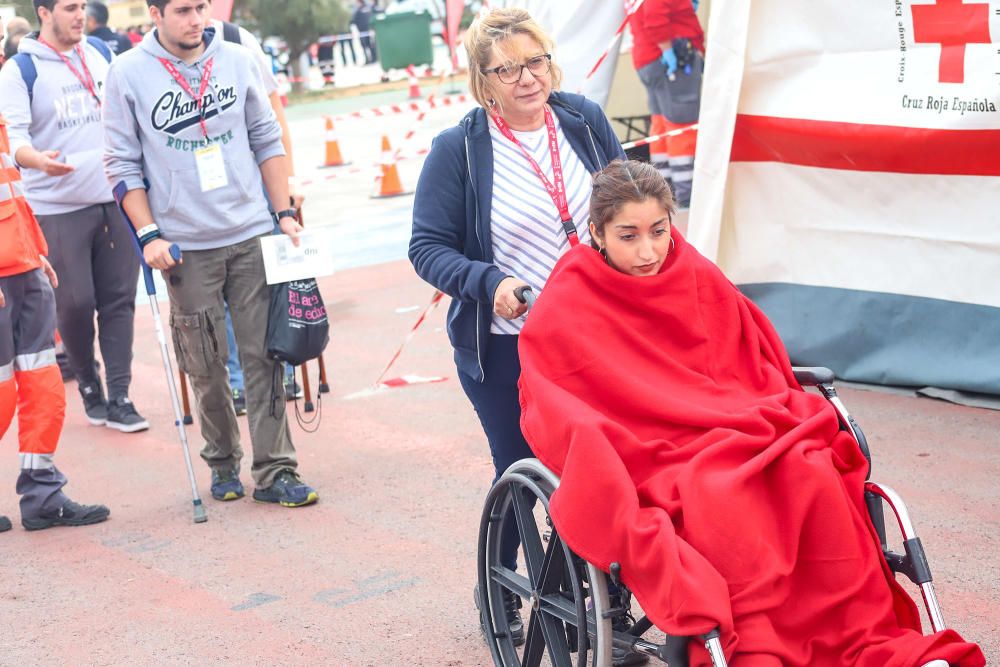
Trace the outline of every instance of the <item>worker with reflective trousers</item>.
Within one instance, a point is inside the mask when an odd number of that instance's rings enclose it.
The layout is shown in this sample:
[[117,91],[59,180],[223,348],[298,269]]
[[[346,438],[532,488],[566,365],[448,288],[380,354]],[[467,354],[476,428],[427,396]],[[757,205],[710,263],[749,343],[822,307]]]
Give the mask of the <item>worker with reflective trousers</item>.
[[[21,524],[30,531],[61,525],[77,526],[96,523],[108,519],[109,509],[101,505],[85,506],[71,501],[62,491],[67,479],[54,465],[53,458],[63,425],[66,402],[62,377],[56,362],[54,344],[56,316],[53,286],[58,283],[55,273],[45,257],[47,245],[37,221],[25,199],[20,174],[11,156],[6,123],[0,115],[0,439],[7,431],[17,410],[19,414],[18,429],[20,468],[16,489],[20,496]],[[0,533],[11,528],[10,520],[0,515]]]

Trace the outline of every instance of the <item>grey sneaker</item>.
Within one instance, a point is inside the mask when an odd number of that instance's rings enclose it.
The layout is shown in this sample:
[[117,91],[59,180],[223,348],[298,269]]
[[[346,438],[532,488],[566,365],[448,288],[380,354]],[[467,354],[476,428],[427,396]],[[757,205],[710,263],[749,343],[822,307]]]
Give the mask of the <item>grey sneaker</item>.
[[294,471],[287,469],[278,473],[272,485],[266,488],[256,488],[253,493],[254,500],[264,503],[276,503],[286,507],[299,507],[309,505],[318,501],[318,494],[314,489],[303,483]]
[[108,415],[108,407],[100,381],[92,383],[81,384],[78,388],[83,400],[85,412],[90,425],[99,426],[105,425]]
[[106,426],[127,433],[146,430],[150,427],[148,421],[139,414],[130,400],[126,397],[120,397],[108,402]]
[[211,490],[211,494],[214,499],[222,501],[229,501],[238,499],[244,497],[245,493],[244,488],[239,478],[238,470],[212,470]]

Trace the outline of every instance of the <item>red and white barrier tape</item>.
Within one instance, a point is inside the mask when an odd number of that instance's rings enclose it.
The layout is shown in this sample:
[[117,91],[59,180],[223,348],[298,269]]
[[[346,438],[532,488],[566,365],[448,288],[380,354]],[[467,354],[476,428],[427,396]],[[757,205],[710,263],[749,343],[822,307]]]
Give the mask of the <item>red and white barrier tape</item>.
[[644,0],[637,0],[627,8],[625,18],[619,26],[604,52],[600,56],[595,64],[585,77],[584,81],[589,80],[596,72],[618,42],[626,27],[630,16],[643,4]]
[[350,394],[344,397],[345,400],[351,400],[375,395],[383,392],[389,389],[422,384],[436,383],[446,381],[448,377],[434,376],[403,375],[397,378],[388,379],[374,387]]
[[[348,38],[352,39],[355,35],[351,32],[334,35],[326,35],[319,37],[316,41],[317,46],[321,44],[325,45],[331,42],[335,44],[338,43],[341,39]],[[374,30],[368,30],[370,31],[359,32],[356,37],[374,36]]]
[[444,293],[436,289],[431,300],[418,319],[412,327],[397,350],[383,370],[376,381],[374,386],[378,387],[382,382],[386,374],[399,358],[403,350],[412,339],[429,314],[438,306],[443,299]]
[[430,97],[426,100],[409,102],[403,104],[387,105],[353,112],[333,117],[336,123],[347,120],[376,118],[410,112],[417,112],[462,105],[474,101],[471,96],[463,93],[440,98]]
[[448,378],[439,376],[429,376],[405,375],[393,378],[384,379],[386,374],[399,358],[403,350],[429,315],[440,303],[445,295],[440,291],[436,289],[431,300],[411,329],[372,387],[346,396],[347,400],[370,396],[385,390],[415,385],[442,382]]
[[642,139],[627,143],[622,145],[623,150],[627,150],[633,148],[650,144],[665,138],[676,136],[691,131],[697,131],[699,124],[694,124],[686,127],[673,130],[657,135],[653,135]]

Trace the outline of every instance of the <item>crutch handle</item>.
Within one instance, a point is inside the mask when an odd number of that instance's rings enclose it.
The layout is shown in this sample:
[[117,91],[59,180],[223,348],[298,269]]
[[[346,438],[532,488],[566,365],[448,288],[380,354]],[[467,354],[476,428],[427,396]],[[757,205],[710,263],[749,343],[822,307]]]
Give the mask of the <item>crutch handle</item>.
[[[147,265],[140,251],[140,260],[143,272],[143,277],[146,288],[147,294],[151,296],[156,295],[156,290],[153,275],[153,269]],[[175,243],[169,247],[169,252],[174,261],[180,262],[182,256],[182,252],[178,245]]]
[[514,289],[514,294],[518,301],[527,305],[530,310],[534,305],[536,298],[535,294],[530,286],[524,285]]

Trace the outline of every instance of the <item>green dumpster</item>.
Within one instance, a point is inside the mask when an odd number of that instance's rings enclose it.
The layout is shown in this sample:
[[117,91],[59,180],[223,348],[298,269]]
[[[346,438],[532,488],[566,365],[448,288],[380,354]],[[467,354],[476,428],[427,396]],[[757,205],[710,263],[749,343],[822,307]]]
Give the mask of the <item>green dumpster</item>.
[[378,15],[372,22],[380,64],[383,70],[403,69],[410,65],[433,65],[433,53],[431,35],[431,15],[425,11]]

